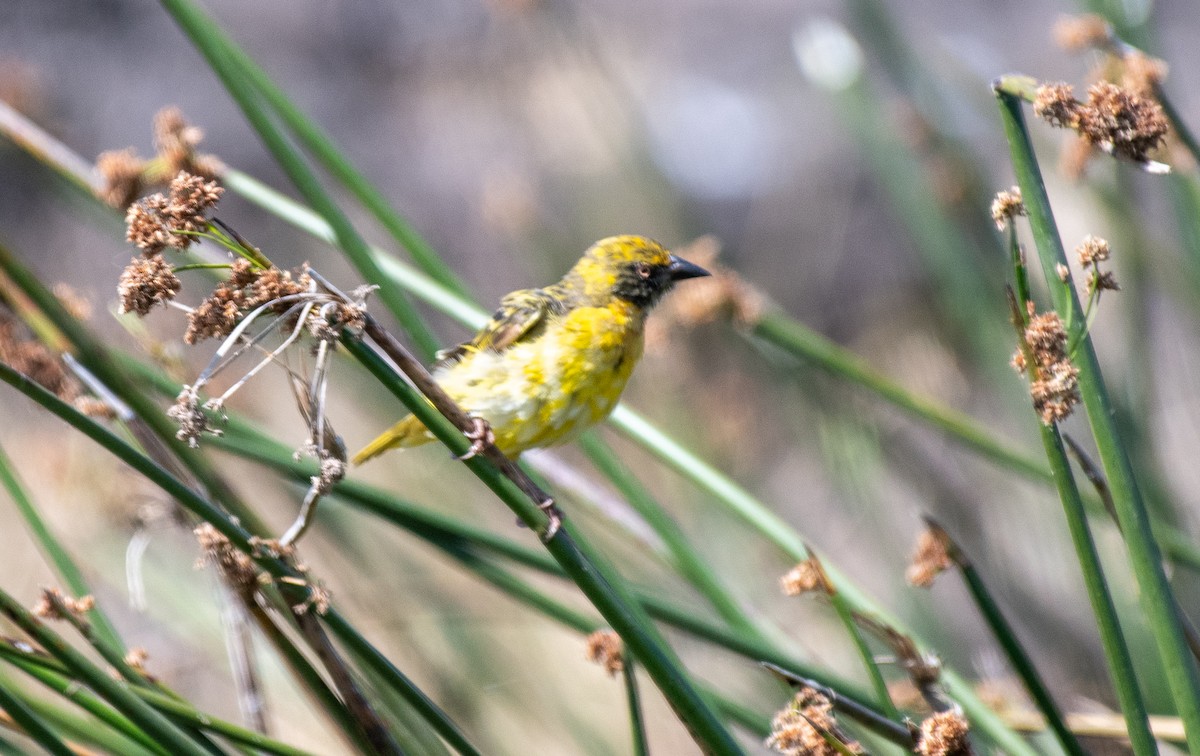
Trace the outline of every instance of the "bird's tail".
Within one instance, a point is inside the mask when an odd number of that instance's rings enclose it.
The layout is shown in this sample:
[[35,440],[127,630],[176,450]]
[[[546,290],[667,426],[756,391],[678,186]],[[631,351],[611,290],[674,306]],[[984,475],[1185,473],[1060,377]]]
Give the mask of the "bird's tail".
[[408,415],[376,438],[354,455],[352,461],[354,465],[360,465],[373,458],[393,448],[415,446],[426,442],[431,439],[423,424],[414,416]]

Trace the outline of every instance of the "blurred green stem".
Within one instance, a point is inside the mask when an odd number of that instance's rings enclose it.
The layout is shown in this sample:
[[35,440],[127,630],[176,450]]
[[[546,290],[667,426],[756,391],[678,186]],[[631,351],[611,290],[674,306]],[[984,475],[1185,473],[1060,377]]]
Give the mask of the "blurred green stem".
[[302,113],[256,62],[215,23],[208,23],[205,33],[208,37],[217,41],[224,47],[225,53],[235,61],[240,73],[250,79],[270,105],[301,142],[337,180],[341,182],[411,255],[418,268],[448,289],[462,295],[467,295],[466,286],[440,258],[436,251],[408,222],[393,209],[387,200],[361,172],[351,164],[334,143],[332,137]]
[[[241,727],[198,711],[185,702],[151,689],[138,688],[131,689],[133,693],[164,714],[203,730],[264,752],[286,756],[312,756],[310,752],[268,738],[259,733]],[[20,651],[5,643],[0,643],[0,657],[17,667],[55,691],[74,699],[70,694],[73,687],[78,688],[79,684],[62,665],[46,657]],[[84,707],[95,714],[94,707]],[[125,734],[132,735],[130,731],[122,729]]]
[[[241,68],[239,57],[227,54],[229,44],[220,28],[189,0],[159,0],[195,45],[298,191],[334,231],[338,245],[363,277],[369,281],[378,281],[383,277],[368,246],[345,215],[328,194],[307,162],[278,126],[260,99],[261,93],[250,75]],[[439,347],[437,339],[403,292],[395,287],[383,287],[377,294],[416,344],[417,351],[426,361],[432,360]]]
[[[201,519],[210,523],[236,548],[249,556],[276,581],[279,590],[285,594],[289,606],[311,605],[315,599],[310,575],[300,573],[294,567],[257,546],[250,532],[224,512],[183,484],[155,462],[137,451],[103,427],[3,363],[0,363],[0,380],[12,386],[83,433],[133,468]],[[374,650],[334,608],[330,607],[322,617],[343,641],[357,644],[363,648]],[[455,728],[452,722],[439,710],[434,707],[427,711],[439,721],[431,722],[436,727]]]
[[636,676],[636,667],[633,659],[626,659],[623,664],[622,671],[630,715],[630,725],[632,733],[633,752],[635,756],[648,756],[649,752]]
[[[545,543],[547,549],[605,618],[645,668],[700,746],[715,753],[739,753],[738,747],[693,686],[682,666],[613,569],[585,542],[572,535],[571,528],[564,526]],[[375,352],[357,341],[346,339],[342,344],[390,391],[455,455],[463,457],[471,445],[459,428],[439,412],[423,395],[396,374]],[[465,459],[465,464],[529,526],[540,530],[544,525],[545,515],[523,490],[481,454]]]
[[747,615],[736,599],[725,587],[706,561],[700,556],[670,516],[620,460],[610,447],[593,432],[589,432],[580,439],[580,445],[591,461],[618,489],[625,499],[665,543],[682,575],[693,584],[735,631],[748,634],[760,640],[765,640],[765,636]]
[[74,756],[74,752],[65,744],[35,712],[28,707],[17,692],[8,688],[5,680],[0,679],[0,710],[8,715],[21,731],[48,753],[58,756]]
[[[1032,699],[1045,717],[1050,728],[1056,735],[1065,752],[1071,756],[1085,756],[1085,751],[1067,726],[1061,712],[1012,626],[1007,620],[975,566],[954,541],[950,541],[950,556],[960,571],[974,601],[1014,669],[1021,678]],[[938,525],[930,521],[930,527],[945,533]]]
[[[83,654],[76,650],[47,628],[7,593],[0,589],[0,612],[49,653],[62,662],[76,678],[85,683],[112,705],[174,754],[194,756],[205,756],[208,752],[176,725],[131,692],[127,683],[114,680],[104,671],[92,664]],[[9,369],[0,363],[0,378]]]
[[[0,482],[9,493],[43,553],[48,558],[67,588],[73,596],[80,597],[91,594],[87,581],[67,550],[54,535],[20,482],[6,452],[0,446]],[[114,626],[98,603],[87,613],[96,635],[112,648],[124,647]]]

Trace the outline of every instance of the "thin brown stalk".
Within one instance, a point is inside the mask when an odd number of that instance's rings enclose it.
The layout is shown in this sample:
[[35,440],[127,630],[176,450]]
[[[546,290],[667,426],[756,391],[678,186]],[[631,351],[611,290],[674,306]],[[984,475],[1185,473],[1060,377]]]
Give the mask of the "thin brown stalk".
[[[478,420],[467,413],[437,384],[428,371],[393,335],[379,325],[373,317],[366,315],[364,333],[399,367],[401,371],[432,404],[443,415],[465,434],[476,434],[478,430]],[[473,451],[492,463],[500,473],[511,481],[537,506],[549,515],[550,521],[541,535],[545,541],[553,538],[562,516],[555,507],[553,498],[539,487],[522,468],[500,451],[486,435],[476,441]]]
[[301,605],[292,607],[292,613],[302,633],[330,675],[349,712],[376,754],[399,754],[403,753],[378,715],[362,692],[346,664],[329,639],[317,618],[317,611]]

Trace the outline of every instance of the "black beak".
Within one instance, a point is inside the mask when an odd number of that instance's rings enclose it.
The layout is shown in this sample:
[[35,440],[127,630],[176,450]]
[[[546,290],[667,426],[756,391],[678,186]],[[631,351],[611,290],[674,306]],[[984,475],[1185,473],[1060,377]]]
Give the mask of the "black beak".
[[691,278],[709,276],[711,275],[708,271],[690,262],[675,256],[671,254],[668,269],[669,275],[672,281],[677,281]]

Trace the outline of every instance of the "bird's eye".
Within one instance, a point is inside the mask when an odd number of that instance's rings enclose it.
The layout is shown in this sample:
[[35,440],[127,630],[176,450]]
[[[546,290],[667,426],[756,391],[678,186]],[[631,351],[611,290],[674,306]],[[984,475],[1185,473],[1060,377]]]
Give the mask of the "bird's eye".
[[648,263],[640,262],[635,265],[635,271],[640,278],[647,279],[651,277],[652,273],[652,268]]

